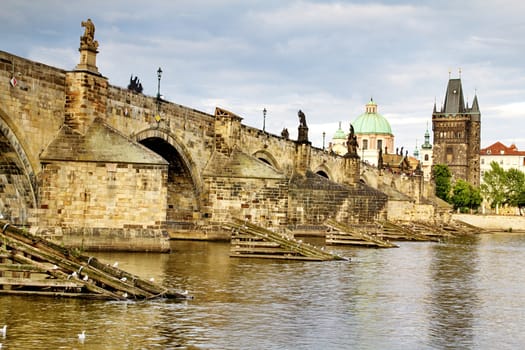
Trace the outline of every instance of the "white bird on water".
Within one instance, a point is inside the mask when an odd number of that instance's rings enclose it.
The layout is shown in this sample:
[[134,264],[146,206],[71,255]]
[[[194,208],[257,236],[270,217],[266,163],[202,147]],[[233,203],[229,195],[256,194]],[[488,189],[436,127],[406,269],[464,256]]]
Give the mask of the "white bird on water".
[[5,325],[1,328],[0,329],[0,333],[2,334],[3,338],[5,338],[7,333],[7,325]]
[[84,342],[86,336],[85,331],[84,329],[82,332],[83,333],[78,334],[78,339],[80,342]]
[[115,261],[113,265],[111,265],[115,268],[119,267],[118,266],[118,261]]

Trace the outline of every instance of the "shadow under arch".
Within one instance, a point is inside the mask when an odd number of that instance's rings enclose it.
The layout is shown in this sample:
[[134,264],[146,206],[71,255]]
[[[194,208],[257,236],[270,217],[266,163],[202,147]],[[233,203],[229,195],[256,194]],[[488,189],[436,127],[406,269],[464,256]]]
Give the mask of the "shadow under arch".
[[0,184],[0,194],[3,204],[0,208],[0,212],[4,218],[16,224],[24,225],[28,224],[29,209],[36,208],[37,204],[36,185],[36,179],[35,172],[28,156],[22,144],[9,124],[9,119],[4,112],[0,109],[0,173],[1,177]]
[[203,187],[201,177],[196,165],[186,147],[168,129],[150,128],[141,131],[131,137],[154,152],[160,155],[169,163],[168,172],[168,201],[167,218],[168,222],[190,222],[194,221],[194,212],[200,212],[201,207],[200,196]]
[[263,150],[260,150],[255,152],[252,156],[262,161],[280,172],[280,168],[277,161],[273,155],[267,151]]

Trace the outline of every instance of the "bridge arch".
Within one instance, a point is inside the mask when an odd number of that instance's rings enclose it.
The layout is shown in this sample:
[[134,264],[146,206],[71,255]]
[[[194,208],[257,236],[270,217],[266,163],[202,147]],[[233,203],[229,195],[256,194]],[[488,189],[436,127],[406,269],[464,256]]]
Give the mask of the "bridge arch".
[[191,155],[182,142],[176,136],[167,129],[150,128],[141,131],[133,136],[135,140],[156,153],[160,155],[169,163],[168,170],[168,194],[167,222],[175,225],[192,222],[194,221],[194,213],[200,212],[200,196],[203,187],[201,177],[196,165],[192,159]]
[[0,213],[2,217],[15,224],[26,225],[28,218],[30,209],[36,208],[37,204],[36,185],[35,171],[32,166],[29,158],[22,144],[9,124],[9,119],[5,113],[0,109],[0,192],[4,192],[0,204]]
[[280,168],[277,161],[273,155],[269,152],[265,150],[260,150],[253,153],[253,157],[254,157],[262,161],[280,172]]
[[315,169],[314,172],[315,173],[328,179],[333,179],[333,175],[331,173],[330,169],[324,164],[322,164]]

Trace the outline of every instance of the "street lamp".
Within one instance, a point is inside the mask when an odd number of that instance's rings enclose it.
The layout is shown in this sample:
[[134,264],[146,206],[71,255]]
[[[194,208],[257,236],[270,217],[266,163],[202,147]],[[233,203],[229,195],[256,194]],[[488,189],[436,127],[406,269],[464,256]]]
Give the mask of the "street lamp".
[[160,84],[162,73],[162,69],[159,67],[157,71],[158,84],[157,97],[157,113],[155,117],[156,122],[159,123],[161,119],[160,114]]
[[322,135],[323,137],[323,152],[325,149],[325,137],[326,133],[323,131]]
[[263,132],[265,132],[265,123],[266,115],[267,111],[265,107],[263,110]]

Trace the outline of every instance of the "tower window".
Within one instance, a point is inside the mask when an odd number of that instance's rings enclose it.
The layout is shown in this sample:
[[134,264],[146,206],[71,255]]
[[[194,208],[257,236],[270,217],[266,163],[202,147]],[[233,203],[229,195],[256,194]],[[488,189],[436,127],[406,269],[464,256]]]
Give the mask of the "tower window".
[[425,154],[424,159],[426,161],[430,160],[429,159],[429,155],[427,154]]
[[452,163],[453,157],[453,147],[449,146],[446,149],[446,162],[448,163]]
[[377,147],[378,151],[380,149],[382,149],[383,143],[382,141],[384,140],[379,139],[381,140],[377,140]]
[[365,139],[363,141],[363,150],[367,150],[368,148],[368,141],[369,140]]

